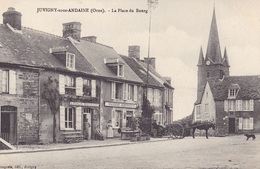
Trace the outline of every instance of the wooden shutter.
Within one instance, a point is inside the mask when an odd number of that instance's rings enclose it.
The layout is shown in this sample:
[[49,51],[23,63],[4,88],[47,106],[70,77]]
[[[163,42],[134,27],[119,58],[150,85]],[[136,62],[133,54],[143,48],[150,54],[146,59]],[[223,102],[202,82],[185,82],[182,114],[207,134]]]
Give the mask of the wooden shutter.
[[127,111],[123,110],[122,115],[122,127],[126,127],[126,112]]
[[83,79],[81,77],[77,77],[76,80],[76,95],[79,96],[83,96]]
[[0,68],[0,93],[2,93],[2,70]]
[[60,106],[60,130],[65,130],[65,107],[64,106]]
[[250,117],[249,120],[249,129],[252,130],[253,130],[253,117]]
[[111,99],[115,99],[115,96],[116,92],[115,89],[116,91],[115,87],[116,89],[116,84],[113,82],[111,82]]
[[243,118],[239,118],[239,129],[243,129]]
[[76,130],[81,130],[82,124],[82,117],[81,119],[82,115],[82,107],[77,107],[76,110]]
[[250,107],[249,108],[250,111],[254,111],[254,100],[252,98],[249,103]]
[[224,103],[224,111],[228,112],[228,100],[225,100]]
[[111,117],[112,127],[115,127],[116,121],[116,112],[113,108],[112,110],[111,115],[112,119]]
[[123,100],[127,100],[128,96],[128,84],[126,83],[124,83],[123,88]]
[[133,97],[134,101],[137,101],[138,91],[137,92],[137,87],[138,86],[134,85],[134,97],[133,95],[134,99]]
[[65,94],[65,76],[60,74],[59,77],[59,93],[61,94]]
[[96,97],[96,80],[91,80],[91,95],[92,97]]
[[12,70],[9,70],[9,94],[16,94],[16,72]]

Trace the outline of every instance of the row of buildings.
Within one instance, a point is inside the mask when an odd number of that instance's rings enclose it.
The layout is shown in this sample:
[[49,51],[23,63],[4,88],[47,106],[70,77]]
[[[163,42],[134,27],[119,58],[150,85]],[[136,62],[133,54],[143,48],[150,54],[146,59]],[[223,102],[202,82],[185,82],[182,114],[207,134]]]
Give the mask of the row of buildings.
[[[82,135],[83,133],[85,118],[91,123],[90,135],[93,140],[95,131],[97,126],[105,136],[107,123],[111,120],[114,132],[114,136],[119,136],[118,128],[125,128],[130,127],[132,117],[136,117],[141,116],[142,110],[142,105],[143,93],[148,80],[148,98],[155,110],[153,117],[156,121],[162,124],[171,123],[173,118],[173,93],[174,89],[171,85],[171,79],[160,75],[156,72],[155,65],[155,58],[146,58],[140,59],[140,46],[129,46],[128,52],[128,56],[120,55],[111,47],[98,43],[95,36],[81,37],[81,23],[77,22],[63,23],[63,37],[58,36],[21,26],[21,13],[14,10],[14,8],[9,8],[3,15],[3,24],[0,24],[0,103],[1,110],[0,119],[0,136],[12,144],[29,144],[39,142],[46,143],[53,142],[53,132],[57,141],[63,141],[65,134],[76,135]],[[147,69],[149,65],[149,72],[147,77]]]
[[260,75],[250,76],[230,76],[230,67],[226,47],[224,50],[224,54],[221,55],[220,43],[218,33],[216,17],[214,8],[212,19],[209,36],[207,49],[205,57],[204,57],[202,48],[201,48],[198,61],[198,69],[197,100],[194,105],[193,116],[193,122],[200,121],[213,121],[216,125],[215,131],[211,131],[212,135],[220,136],[237,133],[256,132],[260,132]]

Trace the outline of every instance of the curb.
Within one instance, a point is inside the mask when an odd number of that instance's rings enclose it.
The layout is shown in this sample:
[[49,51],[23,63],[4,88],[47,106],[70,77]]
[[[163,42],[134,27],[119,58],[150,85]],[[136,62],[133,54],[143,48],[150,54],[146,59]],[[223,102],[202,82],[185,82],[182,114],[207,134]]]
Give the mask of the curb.
[[150,143],[155,142],[168,141],[173,139],[164,139],[162,140],[156,140],[133,142],[121,143],[104,144],[102,145],[84,145],[80,146],[64,147],[55,148],[45,149],[27,150],[0,150],[0,155],[3,154],[13,154],[30,153],[44,152],[59,151],[71,150],[80,149],[86,149],[93,148],[108,147],[117,146],[126,145],[135,144]]

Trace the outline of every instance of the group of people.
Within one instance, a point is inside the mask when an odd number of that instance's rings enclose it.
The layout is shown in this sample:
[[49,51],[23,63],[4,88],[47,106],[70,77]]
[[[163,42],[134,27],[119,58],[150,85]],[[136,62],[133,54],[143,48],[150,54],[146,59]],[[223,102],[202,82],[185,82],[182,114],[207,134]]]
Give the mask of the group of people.
[[160,124],[160,122],[157,124],[155,119],[152,123],[152,135],[153,137],[162,136],[162,132],[164,132],[160,130],[164,130],[163,129],[166,124],[165,122],[164,125],[164,126]]
[[[91,125],[88,121],[88,119],[86,119],[84,123],[84,131],[83,129],[84,138],[85,140],[89,140],[90,133],[90,129]],[[106,127],[107,127],[107,138],[113,138],[113,131],[112,122],[113,121],[109,120]],[[104,140],[104,137],[100,130],[100,126],[98,124],[95,129],[95,139],[98,140]]]

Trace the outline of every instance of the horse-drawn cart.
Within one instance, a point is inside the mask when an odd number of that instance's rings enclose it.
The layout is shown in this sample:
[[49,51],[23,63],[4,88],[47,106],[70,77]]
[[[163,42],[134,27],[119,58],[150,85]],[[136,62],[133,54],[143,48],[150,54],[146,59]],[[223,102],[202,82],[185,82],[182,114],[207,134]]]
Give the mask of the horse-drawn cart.
[[176,122],[166,125],[165,127],[161,126],[158,127],[158,135],[161,135],[168,136],[171,138],[181,139],[185,137],[186,136],[190,136],[192,133],[193,138],[195,138],[194,133],[196,129],[203,130],[207,131],[206,132],[206,138],[208,138],[208,129],[211,128],[215,129],[215,124],[212,122],[208,121],[205,121],[201,122],[196,122],[189,125],[185,124],[183,124]]

